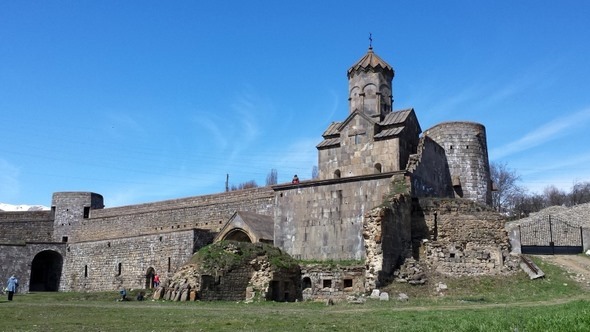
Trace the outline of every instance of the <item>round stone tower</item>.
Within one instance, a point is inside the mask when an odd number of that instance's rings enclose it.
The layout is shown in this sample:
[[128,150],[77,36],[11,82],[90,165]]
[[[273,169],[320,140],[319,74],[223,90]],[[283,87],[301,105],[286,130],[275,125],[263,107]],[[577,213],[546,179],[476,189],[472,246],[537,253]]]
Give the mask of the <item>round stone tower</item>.
[[444,148],[451,175],[452,183],[456,197],[461,197],[489,205],[492,203],[490,169],[488,156],[486,135],[485,128],[482,124],[470,122],[446,122],[437,125],[425,131],[423,135],[426,135]]
[[349,109],[351,113],[357,110],[375,118],[383,119],[384,116],[392,111],[392,81],[394,76],[394,72],[393,68],[373,52],[372,47],[369,47],[367,53],[348,70],[347,74],[349,82]]
[[67,242],[73,240],[70,237],[74,228],[79,227],[83,219],[89,218],[92,209],[100,209],[104,208],[103,200],[103,196],[95,193],[87,192],[58,192],[53,194],[52,201],[52,210],[54,218],[54,224],[53,239],[57,242]]

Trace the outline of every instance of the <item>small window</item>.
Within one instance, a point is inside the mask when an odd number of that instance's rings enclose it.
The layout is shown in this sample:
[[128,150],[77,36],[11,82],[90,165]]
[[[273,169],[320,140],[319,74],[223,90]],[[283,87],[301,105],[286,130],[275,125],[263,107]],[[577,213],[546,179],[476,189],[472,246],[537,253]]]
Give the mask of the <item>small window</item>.
[[118,263],[118,276],[121,276],[122,272],[122,263]]
[[168,257],[168,266],[167,268],[168,272],[171,272],[171,259],[172,258]]
[[324,279],[323,282],[323,288],[331,288],[332,286],[332,280],[330,279]]
[[351,279],[344,279],[343,284],[344,288],[351,288],[353,285],[353,280]]
[[62,238],[62,242],[64,242],[64,243],[68,242],[68,236],[63,236]]
[[88,267],[89,266],[85,265],[84,270],[84,276],[85,278],[88,277]]
[[378,174],[382,173],[382,165],[380,163],[376,163],[375,166],[375,173]]
[[340,170],[336,170],[334,173],[334,178],[337,179],[341,177],[341,174]]
[[89,219],[90,208],[91,207],[84,207],[83,218],[87,219],[88,217]]
[[455,253],[450,253],[450,258],[455,258]]

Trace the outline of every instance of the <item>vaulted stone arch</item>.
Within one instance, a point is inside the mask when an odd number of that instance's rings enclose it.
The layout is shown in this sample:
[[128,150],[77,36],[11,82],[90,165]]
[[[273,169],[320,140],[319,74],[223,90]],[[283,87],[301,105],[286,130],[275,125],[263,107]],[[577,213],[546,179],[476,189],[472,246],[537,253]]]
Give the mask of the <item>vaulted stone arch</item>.
[[246,230],[238,228],[234,228],[224,235],[226,236],[220,240],[230,240],[242,242],[247,242],[252,243],[252,239],[251,238],[248,234]]
[[217,235],[214,240],[215,243],[224,240],[231,240],[235,241],[255,243],[259,242],[270,243],[274,243],[274,223],[271,216],[262,215],[250,212],[240,211],[236,211]]
[[29,291],[59,291],[60,280],[63,266],[63,258],[61,254],[52,250],[44,250],[35,255],[31,265],[31,271],[29,287]]

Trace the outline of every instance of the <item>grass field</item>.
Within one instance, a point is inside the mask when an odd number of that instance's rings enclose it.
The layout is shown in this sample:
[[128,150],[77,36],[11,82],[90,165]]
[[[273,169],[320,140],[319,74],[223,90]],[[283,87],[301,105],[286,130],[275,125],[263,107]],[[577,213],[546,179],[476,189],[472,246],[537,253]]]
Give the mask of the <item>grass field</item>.
[[[282,303],[266,302],[255,303],[231,302],[190,302],[140,301],[116,302],[117,293],[33,293],[15,296],[14,302],[9,302],[3,297],[0,301],[0,331],[7,331],[520,331],[590,331],[590,302],[587,298],[588,292],[568,278],[566,273],[553,266],[539,263],[547,275],[546,279],[530,281],[524,273],[508,278],[465,278],[444,280],[450,288],[444,296],[436,295],[432,284],[423,286],[395,285],[388,289],[392,298],[390,302],[369,300],[364,304],[337,303],[331,307],[315,302]],[[410,295],[408,303],[395,300],[397,292],[404,292]]]

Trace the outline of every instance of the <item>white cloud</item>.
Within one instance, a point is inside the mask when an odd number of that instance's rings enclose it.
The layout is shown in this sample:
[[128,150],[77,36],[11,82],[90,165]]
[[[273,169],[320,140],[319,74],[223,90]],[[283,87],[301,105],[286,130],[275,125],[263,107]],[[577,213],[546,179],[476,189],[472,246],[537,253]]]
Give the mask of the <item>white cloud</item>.
[[490,151],[491,159],[497,159],[538,146],[542,144],[560,137],[570,132],[572,128],[579,126],[583,126],[586,122],[590,121],[590,108],[566,116],[562,116],[547,123],[530,132],[523,137],[517,140],[500,147],[494,149]]

